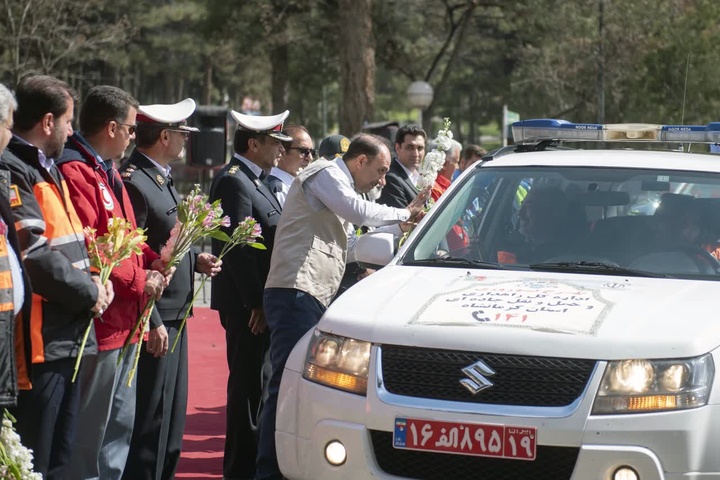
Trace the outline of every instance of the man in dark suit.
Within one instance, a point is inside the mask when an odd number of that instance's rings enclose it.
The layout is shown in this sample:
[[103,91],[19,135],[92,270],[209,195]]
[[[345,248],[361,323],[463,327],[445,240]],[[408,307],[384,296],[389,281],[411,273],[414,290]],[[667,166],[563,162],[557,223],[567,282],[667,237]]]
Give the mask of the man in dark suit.
[[[173,478],[180,456],[185,423],[188,387],[187,328],[183,330],[174,353],[166,356],[168,345],[174,344],[182,319],[194,292],[194,271],[214,276],[220,269],[220,262],[212,254],[190,252],[180,263],[155,307],[161,322],[151,320],[146,348],[141,354],[137,374],[136,416],[131,444],[123,479],[169,480]],[[188,135],[197,129],[186,126],[185,121],[195,110],[195,102],[190,98],[176,104],[140,106],[137,113],[136,148],[120,171],[135,213],[138,227],[146,228],[147,244],[159,254],[177,220],[177,205],[181,200],[170,175],[170,162],[183,158]]]
[[[229,235],[245,217],[253,217],[261,227],[266,251],[245,246],[233,248],[224,258],[225,268],[212,283],[211,307],[219,312],[222,325],[226,329],[227,357],[229,370],[226,418],[226,435],[223,466],[224,478],[230,480],[254,478],[255,468],[256,439],[254,433],[262,390],[261,374],[264,360],[269,344],[262,301],[264,285],[268,274],[275,231],[282,208],[276,197],[263,182],[266,175],[276,165],[284,150],[281,142],[292,142],[293,138],[282,133],[282,126],[289,112],[267,117],[243,115],[233,110],[231,114],[238,124],[234,139],[235,155],[213,180],[211,191],[211,202],[220,199],[224,213],[230,217],[231,226],[225,230]],[[213,253],[218,254],[222,248],[222,242],[213,239]]]
[[393,159],[389,170],[385,177],[385,185],[377,202],[386,205],[398,208],[404,208],[419,194],[416,186],[419,174],[418,169],[424,157],[427,133],[418,125],[409,124],[402,127],[397,131],[395,143],[396,158]]

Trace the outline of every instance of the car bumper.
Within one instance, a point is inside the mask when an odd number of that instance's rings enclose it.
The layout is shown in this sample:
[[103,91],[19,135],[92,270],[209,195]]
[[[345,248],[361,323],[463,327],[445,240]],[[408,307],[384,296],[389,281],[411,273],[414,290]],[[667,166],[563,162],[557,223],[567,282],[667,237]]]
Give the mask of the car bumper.
[[[367,397],[346,393],[304,380],[299,372],[307,345],[303,340],[296,349],[300,354],[291,356],[284,374],[280,394],[276,435],[278,459],[283,474],[290,479],[443,478],[444,460],[450,468],[464,468],[453,473],[452,478],[476,478],[478,471],[486,474],[485,465],[503,472],[501,476],[487,478],[514,478],[507,473],[518,466],[515,478],[545,478],[581,480],[612,480],[617,469],[624,466],[632,468],[641,480],[677,480],[720,478],[720,461],[713,446],[720,444],[720,434],[711,427],[720,413],[716,405],[682,411],[634,415],[590,416],[594,394],[600,381],[602,369],[594,373],[583,396],[569,409],[520,409],[512,407],[496,407],[480,409],[481,405],[471,406],[388,395],[377,378],[370,378]],[[538,455],[535,461],[508,460],[400,450],[392,448],[392,435],[396,418],[413,418],[486,424],[502,424],[537,428]],[[347,460],[340,466],[331,465],[324,457],[325,446],[332,441],[340,441],[347,450]],[[373,359],[370,372],[378,370]],[[544,472],[531,473],[534,467]],[[431,468],[441,469],[436,475]],[[466,460],[466,466],[457,466]]]

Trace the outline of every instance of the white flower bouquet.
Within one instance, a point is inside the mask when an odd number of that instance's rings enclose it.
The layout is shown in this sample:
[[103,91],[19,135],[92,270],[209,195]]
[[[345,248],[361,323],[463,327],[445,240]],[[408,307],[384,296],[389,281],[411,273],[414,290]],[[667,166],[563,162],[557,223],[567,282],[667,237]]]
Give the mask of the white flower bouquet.
[[420,166],[419,177],[416,185],[418,190],[422,191],[433,186],[439,171],[441,170],[445,162],[445,152],[450,149],[452,145],[451,141],[453,136],[450,130],[451,123],[449,118],[444,118],[443,127],[438,131],[438,135],[435,140],[436,146],[433,150],[427,153]]
[[16,421],[6,409],[3,414],[2,425],[0,432],[0,480],[42,480],[42,475],[38,473],[33,473],[33,458],[32,451],[22,445],[20,437],[15,430],[13,423]]

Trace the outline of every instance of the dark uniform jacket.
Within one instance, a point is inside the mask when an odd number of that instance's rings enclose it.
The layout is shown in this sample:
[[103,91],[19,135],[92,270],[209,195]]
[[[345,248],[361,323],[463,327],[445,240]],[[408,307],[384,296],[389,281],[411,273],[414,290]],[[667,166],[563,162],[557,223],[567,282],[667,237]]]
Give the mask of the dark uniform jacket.
[[[31,348],[29,335],[32,299],[32,293],[29,280],[20,262],[24,287],[24,301],[22,309],[16,318],[14,314],[13,303],[13,289],[17,288],[14,284],[11,290],[5,287],[8,278],[12,280],[9,261],[7,257],[8,251],[3,240],[0,238],[0,276],[2,280],[2,310],[0,314],[0,329],[4,332],[0,336],[0,406],[14,406],[18,395],[18,387],[29,388],[29,373],[31,362],[30,356]],[[10,173],[5,170],[0,170],[0,216],[5,225],[7,230],[3,237],[7,237],[8,242],[20,260],[21,251],[9,202]]]
[[[223,259],[223,269],[212,282],[211,308],[220,311],[228,312],[237,306],[237,302],[241,300],[247,309],[261,308],[264,286],[267,278],[276,227],[279,221],[282,208],[274,195],[260,179],[245,164],[234,156],[213,180],[210,196],[212,201],[220,199],[224,214],[230,217],[231,227],[223,230],[229,235],[238,223],[249,216],[254,218],[262,228],[263,242],[268,250],[260,250],[245,246],[234,247]],[[218,255],[224,243],[213,239],[212,243],[214,255]]]
[[[65,182],[57,167],[53,166],[49,171],[39,163],[38,149],[13,137],[2,157],[1,166],[9,170],[11,179],[10,202],[24,265],[32,286],[32,313],[30,325],[32,363],[39,363],[77,356],[83,335],[92,316],[91,310],[97,300],[98,290],[89,273],[89,263],[81,224],[70,200]],[[88,337],[84,352],[85,355],[97,353],[94,329]]]
[[398,208],[406,208],[419,193],[417,189],[397,159],[393,159],[390,167],[385,177],[386,183],[377,202],[378,203]]
[[[146,229],[147,243],[153,251],[159,254],[169,237],[177,218],[177,206],[181,199],[171,180],[146,156],[136,149],[125,164],[121,166],[119,170],[134,210],[137,226]],[[178,265],[170,283],[165,289],[161,298],[156,303],[156,309],[163,322],[181,320],[192,298],[194,287],[194,267],[197,253],[191,250]],[[152,316],[150,323],[152,328],[158,327],[156,316]]]

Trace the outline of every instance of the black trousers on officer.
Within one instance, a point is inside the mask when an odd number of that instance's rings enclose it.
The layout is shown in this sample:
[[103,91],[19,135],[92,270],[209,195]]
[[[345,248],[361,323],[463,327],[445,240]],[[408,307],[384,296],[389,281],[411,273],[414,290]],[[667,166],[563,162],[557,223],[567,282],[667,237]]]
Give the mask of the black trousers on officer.
[[[136,414],[130,450],[123,478],[125,480],[173,480],[180,457],[185,426],[188,390],[188,351],[187,328],[184,329],[173,354],[169,351],[164,357],[156,358],[147,352],[143,344],[136,376],[137,385]],[[165,322],[171,349],[177,335],[181,321]]]
[[248,326],[251,311],[239,306],[233,313],[220,312],[220,320],[226,331],[227,357],[229,372],[227,387],[226,432],[223,466],[224,478],[233,480],[254,478],[257,446],[256,428],[257,410],[262,394],[262,372],[264,360],[269,347],[269,336],[267,331],[260,335],[253,335]]

